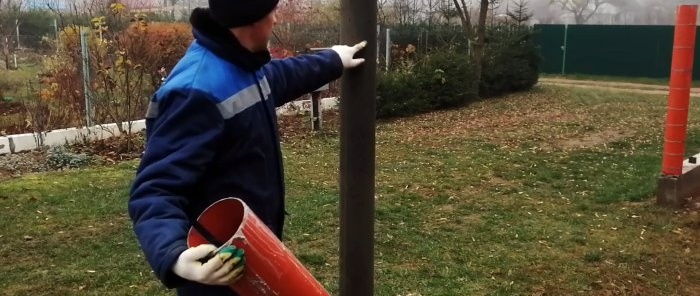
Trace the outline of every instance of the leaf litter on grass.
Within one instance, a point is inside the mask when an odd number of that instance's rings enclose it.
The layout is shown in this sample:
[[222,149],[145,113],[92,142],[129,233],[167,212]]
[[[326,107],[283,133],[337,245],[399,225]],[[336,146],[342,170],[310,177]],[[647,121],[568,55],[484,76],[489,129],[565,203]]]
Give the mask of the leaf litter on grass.
[[[698,245],[697,216],[690,212],[675,213],[657,207],[651,202],[652,186],[632,193],[627,190],[649,182],[636,176],[655,172],[662,136],[653,136],[663,130],[654,117],[663,113],[663,101],[643,96],[637,98],[601,91],[571,91],[564,88],[546,87],[532,91],[474,103],[467,107],[398,119],[377,121],[375,257],[377,295],[573,295],[691,295],[698,290]],[[285,242],[332,293],[337,292],[338,242],[338,117],[336,112],[326,112],[323,132],[311,132],[307,116],[282,117],[280,123],[287,172],[288,218]],[[65,262],[76,261],[80,274],[59,273],[53,278],[59,284],[90,294],[115,295],[133,293],[131,286],[143,287],[138,291],[164,296],[145,265],[126,225],[110,234],[125,248],[111,255],[99,243],[110,240],[96,231],[91,239],[95,249],[110,264],[100,263],[94,257],[78,258],[74,249],[62,245],[52,250],[51,256],[64,256]],[[87,176],[80,172],[64,172],[52,178],[80,178],[101,188],[74,192],[71,186],[56,186],[56,193],[74,197],[63,200],[53,198],[53,207],[67,207],[75,197],[90,194],[91,200],[123,200],[127,191],[111,195],[109,184],[97,182],[99,174]],[[57,238],[73,237],[78,229],[105,226],[96,220],[86,219]],[[46,208],[28,207],[14,210],[43,218],[36,210],[57,219],[60,212]],[[0,184],[0,192],[10,187],[18,188],[41,181],[23,178]],[[0,285],[14,287],[16,291],[35,291],[47,286],[19,287],[20,283],[6,278]],[[133,173],[133,166],[117,167],[117,179],[128,183]],[[122,204],[106,202],[103,219],[111,220]],[[78,216],[95,217],[91,206],[72,207]],[[14,208],[13,196],[0,200],[1,207]],[[24,234],[37,238],[38,228],[30,225]],[[90,278],[98,276],[113,276],[100,285]],[[578,140],[586,144],[562,147],[561,142]],[[117,276],[112,269],[128,269],[132,274]],[[34,279],[32,271],[21,269],[19,274]],[[699,144],[690,132],[689,146]],[[595,141],[587,140],[598,134],[603,136]],[[3,225],[2,234],[10,232]]]

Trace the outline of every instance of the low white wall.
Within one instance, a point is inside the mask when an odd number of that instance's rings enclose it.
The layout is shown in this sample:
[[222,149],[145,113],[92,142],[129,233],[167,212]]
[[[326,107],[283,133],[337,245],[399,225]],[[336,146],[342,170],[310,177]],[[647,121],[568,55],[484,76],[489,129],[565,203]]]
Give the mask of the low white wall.
[[[311,100],[300,100],[298,101],[294,101],[277,108],[277,115],[293,115],[303,113],[311,110]],[[321,110],[328,110],[337,108],[339,104],[338,98],[334,97],[329,98],[324,98],[320,100]]]
[[[39,148],[43,141],[43,146],[58,146],[85,140],[95,140],[108,138],[120,135],[116,122],[88,128],[71,128],[55,130],[38,134],[33,133],[12,135],[0,137],[0,155],[30,151]],[[291,102],[276,109],[279,116],[301,114],[305,112],[310,112],[311,100],[300,100]],[[327,110],[337,108],[338,104],[337,98],[325,98],[321,100],[321,110]],[[131,131],[134,132],[145,130],[145,120],[133,121]],[[127,123],[122,123],[125,130],[127,127]]]

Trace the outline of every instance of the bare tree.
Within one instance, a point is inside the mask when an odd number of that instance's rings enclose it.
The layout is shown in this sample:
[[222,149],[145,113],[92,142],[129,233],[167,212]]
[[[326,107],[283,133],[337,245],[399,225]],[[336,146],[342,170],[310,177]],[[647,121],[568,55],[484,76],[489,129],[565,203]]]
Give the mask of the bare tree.
[[454,20],[459,18],[459,14],[454,6],[453,1],[449,0],[439,0],[438,4],[437,2],[436,12],[440,20],[441,20],[448,24]]
[[428,25],[428,27],[430,27],[434,24],[436,16],[436,13],[438,13],[438,6],[439,0],[423,0],[422,4],[424,8],[425,14],[426,15],[425,19]]
[[551,4],[551,0],[532,0],[528,2],[528,7],[532,10],[533,14],[533,18],[539,23],[544,24],[550,24],[559,23],[561,20],[561,11],[553,5]]
[[381,24],[386,24],[388,20],[388,15],[387,11],[389,7],[388,2],[388,0],[377,0],[378,19],[378,23]]
[[421,9],[418,0],[393,0],[393,10],[396,18],[396,22],[400,25],[413,24],[417,22],[417,17],[420,13]]
[[493,26],[496,21],[497,16],[497,12],[501,7],[501,0],[489,0],[489,9],[491,17],[491,25]]
[[464,32],[471,42],[471,57],[474,67],[477,82],[481,82],[482,63],[484,54],[486,29],[486,22],[489,10],[490,0],[479,0],[479,5],[477,25],[473,25],[472,15],[469,7],[464,0],[452,0],[460,18]]
[[608,0],[550,0],[550,4],[558,4],[564,11],[572,13],[574,17],[576,24],[583,24],[587,22],[598,10],[601,6],[611,2]]
[[178,4],[179,0],[169,0],[171,8],[170,15],[173,20],[175,19],[175,6]]
[[648,0],[641,4],[641,9],[639,9],[639,17],[643,20],[645,24],[664,25],[673,25],[675,22],[677,6],[689,1],[673,0]]
[[[91,20],[98,16],[112,15],[110,8],[112,4],[121,3],[126,1],[114,0],[77,0],[73,1],[51,0],[43,0],[47,8],[55,14],[56,14],[60,27],[64,28],[71,25],[76,26],[90,26]],[[112,27],[120,24],[113,22],[113,18],[108,18],[108,27],[115,29],[119,29],[123,27]],[[130,4],[137,3],[136,1],[131,1]]]

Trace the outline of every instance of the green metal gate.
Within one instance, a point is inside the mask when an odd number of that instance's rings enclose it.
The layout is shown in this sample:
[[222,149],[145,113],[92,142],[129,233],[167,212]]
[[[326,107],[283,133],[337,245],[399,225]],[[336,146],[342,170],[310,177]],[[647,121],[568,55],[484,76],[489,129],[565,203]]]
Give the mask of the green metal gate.
[[[614,76],[664,78],[669,77],[670,73],[674,30],[674,26],[580,25],[535,25],[536,38],[543,60],[541,67],[543,73],[556,74],[580,74]],[[696,50],[693,77],[700,77],[700,62],[698,54],[698,44]]]

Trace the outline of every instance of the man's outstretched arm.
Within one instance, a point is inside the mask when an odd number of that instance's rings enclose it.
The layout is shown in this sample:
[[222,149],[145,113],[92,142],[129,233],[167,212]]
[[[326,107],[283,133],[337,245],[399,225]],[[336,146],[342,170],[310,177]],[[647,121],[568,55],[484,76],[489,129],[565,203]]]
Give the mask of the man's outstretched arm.
[[305,94],[309,93],[334,80],[339,78],[343,73],[344,69],[355,67],[363,63],[365,59],[359,58],[353,58],[356,53],[367,45],[364,41],[353,46],[337,45],[328,50],[313,54],[301,55],[301,56],[277,60],[273,60],[264,67],[263,71],[269,82],[272,95],[276,100],[275,105],[279,107]]

